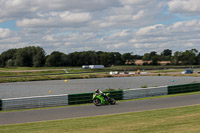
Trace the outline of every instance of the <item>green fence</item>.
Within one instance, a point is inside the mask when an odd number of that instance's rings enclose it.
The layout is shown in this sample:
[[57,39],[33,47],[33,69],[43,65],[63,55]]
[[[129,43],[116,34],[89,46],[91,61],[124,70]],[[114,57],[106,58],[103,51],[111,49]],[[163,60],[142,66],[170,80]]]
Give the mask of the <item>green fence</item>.
[[2,100],[0,98],[0,110],[2,110]]
[[92,101],[93,93],[81,93],[79,94],[69,94],[68,97],[68,103],[69,105],[78,104],[91,103]]
[[175,94],[182,93],[193,92],[200,91],[200,83],[192,83],[188,84],[176,85],[168,86],[168,94]]
[[110,93],[109,97],[114,98],[116,100],[122,100],[123,98],[123,90],[119,90],[115,91],[104,91],[104,93]]
[[[79,94],[69,94],[68,97],[68,104],[70,105],[79,104],[92,103],[92,101],[93,93],[81,93]],[[121,90],[117,91],[104,91],[104,93],[110,93],[109,97],[114,98],[116,100],[122,100],[123,98],[123,91]]]

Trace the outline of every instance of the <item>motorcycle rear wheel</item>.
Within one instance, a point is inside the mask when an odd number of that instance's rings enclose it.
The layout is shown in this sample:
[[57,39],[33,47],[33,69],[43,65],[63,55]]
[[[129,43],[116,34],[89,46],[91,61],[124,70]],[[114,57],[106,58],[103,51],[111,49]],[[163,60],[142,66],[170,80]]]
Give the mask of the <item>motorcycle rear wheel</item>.
[[112,105],[116,104],[116,100],[112,98],[110,98],[109,101],[110,104]]

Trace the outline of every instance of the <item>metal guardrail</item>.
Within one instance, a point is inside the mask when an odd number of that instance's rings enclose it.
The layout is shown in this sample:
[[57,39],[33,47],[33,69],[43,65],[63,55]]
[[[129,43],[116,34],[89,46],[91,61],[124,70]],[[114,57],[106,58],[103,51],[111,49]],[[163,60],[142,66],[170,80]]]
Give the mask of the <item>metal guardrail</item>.
[[[68,97],[68,101],[69,105],[77,104],[92,103],[92,101],[93,93],[81,93],[79,94],[69,94]],[[104,91],[104,93],[110,93],[109,97],[110,95],[110,97],[115,99],[118,100],[122,100],[123,98],[123,90],[120,90],[116,91]]]
[[163,86],[159,87],[155,87],[145,88],[132,89],[128,90],[124,90],[123,95],[123,100],[132,99],[140,98],[149,97],[157,96],[166,95],[168,94],[168,90],[167,86]]
[[78,94],[69,94],[68,97],[68,101],[69,105],[79,104],[90,103],[92,102],[92,99],[93,93],[82,93]]
[[62,95],[58,95],[42,96],[27,97],[15,98],[1,99],[1,108],[2,110],[6,110],[23,109],[33,108],[46,107],[59,106],[68,105],[68,95],[66,94]]
[[116,100],[123,100],[123,90],[117,90],[115,91],[104,91],[104,93],[110,93],[109,97],[114,98]]
[[2,109],[2,100],[0,98],[0,112]]
[[[93,93],[82,93],[78,94],[72,94],[54,95],[42,96],[26,97],[18,98],[0,99],[0,110],[11,110],[18,109],[35,108],[42,107],[59,106],[68,105],[79,104],[92,103],[92,101]],[[142,88],[126,90],[108,91],[104,91],[104,93],[110,93],[110,97],[115,99],[118,100],[122,100],[139,98],[156,96],[172,94],[182,93],[200,91],[200,83],[189,83],[191,84],[186,84],[167,86],[156,87],[146,88]]]

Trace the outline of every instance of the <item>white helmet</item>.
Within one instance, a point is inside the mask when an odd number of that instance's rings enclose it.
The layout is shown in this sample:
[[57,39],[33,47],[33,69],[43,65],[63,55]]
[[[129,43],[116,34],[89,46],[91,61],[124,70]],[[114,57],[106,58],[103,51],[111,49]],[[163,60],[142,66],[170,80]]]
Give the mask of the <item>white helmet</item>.
[[95,92],[98,93],[101,91],[99,89],[95,89]]

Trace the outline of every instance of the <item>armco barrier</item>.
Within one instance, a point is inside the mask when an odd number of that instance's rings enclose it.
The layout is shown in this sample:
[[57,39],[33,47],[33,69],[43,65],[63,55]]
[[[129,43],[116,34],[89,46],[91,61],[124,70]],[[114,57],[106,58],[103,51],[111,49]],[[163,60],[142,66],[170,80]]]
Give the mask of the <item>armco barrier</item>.
[[[78,94],[69,94],[68,97],[68,101],[69,105],[80,104],[88,103],[92,103],[92,101],[93,93],[82,93]],[[110,93],[110,95],[108,95],[112,98],[113,98],[117,100],[122,100],[123,98],[123,90],[120,90],[116,91],[104,91],[104,93]]]
[[104,91],[104,93],[110,93],[109,97],[114,98],[116,100],[123,100],[123,90],[117,90],[115,91]]
[[2,109],[2,100],[0,98],[0,112]]
[[82,93],[78,94],[69,94],[68,97],[68,103],[69,105],[78,104],[91,103],[92,101],[92,99],[93,93]]
[[25,97],[20,98],[16,98],[2,99],[2,110],[6,110],[21,109],[33,108],[44,107],[59,106],[68,105],[68,95],[66,94],[62,95],[58,95],[44,96]]
[[162,87],[158,87],[142,88],[135,89],[125,90],[123,92],[123,100],[132,99],[140,98],[149,97],[157,96],[166,95],[168,94],[168,91],[167,86],[160,86]]
[[189,83],[191,84],[186,84],[176,85],[168,86],[168,94],[175,94],[182,93],[193,92],[200,91],[200,83]]
[[[23,109],[30,108],[45,107],[56,106],[69,105],[78,104],[91,103],[92,99],[93,93],[82,93],[80,94],[70,94],[58,95],[44,96],[40,96],[28,97],[18,98],[0,99],[0,110],[4,110]],[[145,88],[141,88],[126,90],[108,91],[104,91],[104,93],[110,93],[110,97],[115,99],[118,100],[122,100],[140,98],[156,96],[172,94],[182,93],[200,91],[200,83],[191,83],[189,84],[174,85],[168,86],[155,87]]]

